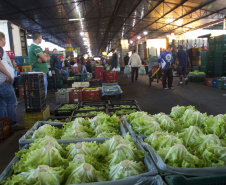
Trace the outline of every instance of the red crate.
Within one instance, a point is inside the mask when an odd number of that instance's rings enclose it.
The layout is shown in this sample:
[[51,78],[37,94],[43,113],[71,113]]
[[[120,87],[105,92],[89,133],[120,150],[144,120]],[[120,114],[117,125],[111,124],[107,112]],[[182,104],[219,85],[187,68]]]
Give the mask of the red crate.
[[96,66],[95,69],[95,78],[100,79],[101,79],[102,83],[103,81],[103,77],[104,67],[102,66]]
[[94,91],[94,89],[92,88],[84,88],[82,91],[82,97],[83,101],[100,101],[101,99],[102,91],[101,93],[101,88],[98,89]]
[[11,60],[13,60],[13,50],[9,50],[11,51],[5,51],[8,55]]
[[0,121],[0,142],[1,142],[10,137],[12,133],[11,121],[9,117],[4,117],[6,118],[1,118]]
[[104,77],[104,82],[118,82],[118,71],[104,71],[103,75]]
[[70,103],[81,102],[82,100],[82,89],[84,88],[79,88],[75,89],[72,89],[70,93],[69,94],[69,99]]
[[204,51],[208,51],[209,49],[209,47],[208,46],[204,46],[203,52]]
[[22,66],[16,66],[18,67],[18,71],[17,75],[21,75],[20,74],[22,71]]

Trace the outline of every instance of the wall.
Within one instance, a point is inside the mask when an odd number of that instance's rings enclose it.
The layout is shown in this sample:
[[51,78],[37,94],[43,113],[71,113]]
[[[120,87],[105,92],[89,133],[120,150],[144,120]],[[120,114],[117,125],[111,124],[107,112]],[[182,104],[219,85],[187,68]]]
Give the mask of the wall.
[[11,23],[12,29],[13,40],[14,48],[14,55],[17,56],[22,56],[22,49],[21,42],[20,31],[20,27],[16,25],[12,24]]
[[5,35],[6,40],[6,44],[4,48],[2,48],[6,51],[7,51],[11,50],[9,37],[8,24],[7,26],[8,21],[4,20],[0,20],[0,31],[4,33]]

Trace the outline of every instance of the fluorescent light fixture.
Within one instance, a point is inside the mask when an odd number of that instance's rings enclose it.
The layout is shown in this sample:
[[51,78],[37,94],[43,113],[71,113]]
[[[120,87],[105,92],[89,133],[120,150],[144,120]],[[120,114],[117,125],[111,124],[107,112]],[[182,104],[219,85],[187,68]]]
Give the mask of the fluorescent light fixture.
[[73,19],[69,19],[69,21],[80,21],[85,19],[83,18],[77,18]]
[[141,39],[141,36],[138,36],[137,38],[138,40]]
[[85,33],[84,32],[80,32],[80,34],[82,37]]
[[130,43],[132,44],[133,42],[131,39]]
[[88,38],[84,37],[83,40],[88,40]]
[[143,34],[146,35],[149,33],[146,31],[144,31]]
[[175,20],[172,18],[168,18],[167,21],[169,22],[173,22]]

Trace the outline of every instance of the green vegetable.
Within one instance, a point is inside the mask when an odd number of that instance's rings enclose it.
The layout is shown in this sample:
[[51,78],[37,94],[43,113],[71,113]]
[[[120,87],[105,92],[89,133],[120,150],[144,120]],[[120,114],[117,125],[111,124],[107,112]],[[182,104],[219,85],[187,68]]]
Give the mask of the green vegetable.
[[196,140],[191,146],[193,150],[197,150],[195,151],[196,155],[199,151],[200,154],[204,152],[205,149],[211,146],[222,146],[221,143],[220,139],[214,134],[211,134],[207,135],[199,135],[199,136]]
[[99,109],[105,109],[105,107],[103,106],[99,107],[91,106],[82,106],[84,107],[80,107],[79,110],[86,110]]
[[175,167],[182,167],[191,168],[202,167],[203,165],[202,161],[197,157],[188,152],[184,145],[179,144],[175,144],[174,146],[166,148],[161,149],[157,151],[158,155],[160,155],[164,162],[169,165]]
[[[183,140],[178,138],[177,137],[172,135],[156,133],[157,132],[153,133],[155,135],[150,135],[149,137],[145,139],[145,142],[147,142],[156,150],[160,150],[162,148],[174,146],[174,144],[183,144]],[[149,142],[150,140],[151,142],[151,143]]]
[[107,180],[107,174],[105,174],[102,172],[96,170],[92,165],[87,163],[77,164],[71,163],[67,170],[66,171],[67,174],[69,174],[65,185],[74,184],[87,183],[94,182],[98,182]]
[[21,173],[17,175],[13,175],[10,179],[8,179],[1,184],[5,185],[20,185],[18,184],[25,185],[54,185],[61,185],[64,179],[64,169],[61,167],[55,167],[53,168],[46,165],[41,165],[36,168],[38,169],[33,169],[29,168],[28,171],[24,172]]
[[30,168],[36,168],[40,165],[47,165],[51,167],[67,166],[68,165],[68,161],[62,157],[60,153],[56,148],[51,145],[47,145],[44,147],[39,149],[33,150],[28,151],[28,152],[23,154],[21,157],[20,161],[13,167],[15,173],[18,173],[26,171]]
[[176,119],[181,118],[186,110],[186,107],[182,106],[176,106],[171,109],[171,114],[169,115]]
[[138,175],[145,172],[146,170],[146,169],[143,163],[141,162],[132,161],[128,160],[124,160],[118,164],[114,165],[113,164],[110,168],[109,177],[110,180],[117,180],[132,176],[137,175]]
[[205,73],[204,72],[200,72],[197,70],[196,70],[192,72],[189,72],[189,75],[205,75]]
[[208,134],[216,134],[219,138],[223,138],[224,135],[225,137],[226,130],[225,132],[226,126],[226,117],[225,119],[224,115],[220,114],[216,116],[215,117],[211,116],[210,115],[204,123],[205,127],[206,125],[205,129]]
[[182,132],[178,134],[178,137],[183,139],[185,146],[187,146],[187,147],[191,145],[195,142],[196,142],[198,137],[201,135],[203,135],[203,133],[199,127],[195,126],[190,126],[190,127],[183,130],[182,131]]
[[44,125],[38,128],[40,129],[36,130],[35,131],[32,136],[32,139],[43,138],[46,136],[50,136],[58,139],[59,138],[61,137],[59,135],[61,134],[59,129],[55,127],[48,124],[46,124]]

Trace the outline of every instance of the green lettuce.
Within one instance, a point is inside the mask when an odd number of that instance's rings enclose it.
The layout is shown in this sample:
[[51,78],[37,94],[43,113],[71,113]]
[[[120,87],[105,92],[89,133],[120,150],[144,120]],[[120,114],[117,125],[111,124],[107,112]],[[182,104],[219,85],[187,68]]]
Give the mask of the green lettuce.
[[220,114],[216,116],[215,117],[211,116],[210,115],[204,123],[206,127],[205,128],[207,134],[216,134],[219,138],[223,138],[221,137],[225,136],[226,122],[226,117],[225,119],[224,115]]
[[145,142],[151,145],[154,140],[158,138],[158,137],[163,135],[167,135],[168,133],[156,131],[150,135],[146,138],[144,140]]
[[145,172],[146,170],[146,169],[143,163],[141,162],[132,161],[128,160],[124,160],[118,164],[114,165],[113,164],[110,168],[109,177],[109,179],[115,181],[113,180],[117,180],[132,176],[138,175]]
[[156,131],[162,131],[162,129],[161,129],[159,124],[156,120],[155,122],[155,118],[147,116],[143,117],[141,117],[137,118],[132,121],[131,120],[131,124],[134,130],[139,134],[149,135],[155,132]]
[[64,169],[61,167],[55,167],[53,168],[46,165],[41,165],[36,168],[38,169],[33,169],[29,168],[28,171],[17,174],[19,175],[14,175],[10,178],[6,180],[6,181],[1,184],[6,185],[32,185],[30,184],[35,185],[61,185],[64,179]]
[[191,146],[192,149],[196,151],[195,152],[197,155],[198,153],[202,154],[206,148],[210,147],[211,146],[222,146],[221,143],[220,139],[214,134],[211,134],[207,135],[199,135],[199,136],[196,140]]
[[114,164],[117,164],[124,160],[128,159],[129,160],[138,161],[142,161],[144,157],[144,151],[138,150],[134,148],[133,149],[130,145],[120,144],[116,147],[116,151],[107,157],[107,160],[110,166]]
[[197,157],[188,152],[184,145],[179,144],[175,144],[174,146],[166,148],[161,149],[157,151],[157,152],[165,163],[171,166],[176,167],[182,167],[191,168],[202,167],[203,165],[202,161]]
[[202,156],[202,157],[205,161],[208,167],[209,166],[213,167],[220,166],[226,166],[226,147],[216,146],[211,146],[207,148],[206,148],[204,152],[203,152],[201,156]]
[[32,139],[44,138],[45,136],[49,136],[53,137],[57,139],[60,138],[61,132],[60,133],[60,129],[57,128],[48,124],[46,124],[38,128],[38,130],[35,130],[32,136]]
[[104,142],[102,146],[101,144],[102,149],[101,150],[106,154],[104,155],[109,155],[113,153],[114,151],[115,153],[116,147],[120,144],[124,144],[132,147],[135,148],[135,145],[128,133],[124,136],[124,139],[122,136],[118,135],[114,136],[110,139]]
[[45,147],[38,149],[29,151],[21,156],[21,158],[13,167],[15,173],[18,173],[26,171],[30,168],[36,168],[40,165],[47,165],[51,167],[57,167],[64,166],[64,167],[68,165],[68,161],[62,157],[60,153],[56,148],[51,145],[46,145]]
[[72,131],[77,129],[81,131],[82,132],[84,132],[90,135],[91,137],[93,134],[93,130],[90,128],[81,124],[82,123],[76,122],[75,121],[64,125],[63,132],[65,133],[63,134],[68,133],[72,132]]
[[126,116],[126,119],[129,123],[133,120],[140,117],[144,117],[148,116],[147,112],[134,112],[136,113],[132,113]]
[[95,137],[96,137],[100,134],[104,132],[109,133],[114,133],[114,135],[120,134],[119,130],[120,129],[116,128],[110,126],[104,125],[99,125],[94,129]]
[[117,135],[117,134],[113,132],[114,133],[111,133],[103,132],[96,136],[98,138],[111,137],[115,136],[113,135]]
[[186,110],[186,107],[185,106],[181,106],[177,105],[178,106],[172,107],[170,115],[172,117],[175,119],[177,119],[181,118]]
[[183,144],[183,140],[178,138],[175,136],[167,134],[166,135],[162,134],[158,134],[160,135],[156,135],[158,136],[152,139],[150,138],[148,138],[144,141],[150,141],[150,140],[153,142],[149,143],[155,150],[160,150],[162,148],[174,146],[174,144]]
[[207,117],[207,115],[205,114],[203,114],[198,111],[197,112],[194,108],[190,108],[186,110],[184,114],[181,118],[182,123],[183,121],[183,127],[185,128],[189,128],[187,127],[193,126],[195,125],[200,127],[204,127],[204,123]]
[[78,129],[75,129],[70,131],[64,132],[64,133],[61,137],[61,139],[65,139],[80,138],[90,138],[91,136],[86,132],[82,131]]
[[115,128],[119,130],[119,125],[120,121],[118,117],[116,115],[110,116],[106,114],[100,113],[102,114],[99,114],[95,117],[94,118],[89,120],[90,124],[90,126],[93,130],[94,129],[98,126],[101,125],[103,125]]
[[82,154],[92,156],[98,158],[102,156],[102,151],[101,153],[99,145],[95,142],[79,142],[75,144],[73,143],[71,144],[66,147],[67,153],[66,157],[67,155],[68,160],[72,160],[76,154]]
[[77,184],[95,182],[106,181],[107,179],[107,174],[104,173],[95,169],[91,164],[85,163],[80,164],[70,163],[69,167],[66,170],[66,176],[68,176],[67,180],[65,184],[66,185],[73,184]]
[[171,131],[175,131],[178,130],[178,127],[175,121],[171,119],[168,115],[162,114],[161,113],[153,116],[154,117],[155,117],[160,124],[160,126],[163,130],[171,132]]
[[185,146],[187,147],[191,145],[196,141],[197,141],[197,138],[201,135],[203,135],[203,133],[199,127],[195,126],[190,126],[190,127],[183,130],[182,131],[182,132],[178,134],[178,137],[183,139]]

